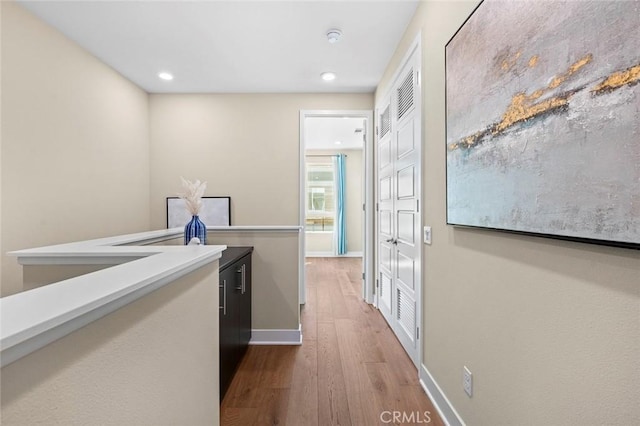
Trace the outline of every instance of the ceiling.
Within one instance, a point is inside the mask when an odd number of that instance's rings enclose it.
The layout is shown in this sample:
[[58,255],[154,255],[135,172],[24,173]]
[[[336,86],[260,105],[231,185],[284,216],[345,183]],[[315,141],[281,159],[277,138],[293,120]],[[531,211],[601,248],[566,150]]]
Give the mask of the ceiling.
[[[34,1],[18,0],[22,5],[146,91],[152,93],[272,93],[373,92],[418,4],[419,0],[361,0],[349,1],[327,0],[299,0],[277,1],[268,0],[202,1]],[[326,37],[327,30],[338,27],[344,34],[338,43],[330,44]],[[337,78],[331,82],[322,81],[320,74],[326,71],[336,72]],[[160,80],[157,75],[161,70],[174,74],[174,80],[168,82]]]
[[[365,131],[365,118],[337,117],[307,117],[304,122],[305,138],[305,149],[310,150],[330,150],[363,149],[363,132],[355,132],[359,129]],[[336,141],[342,142],[336,145]]]

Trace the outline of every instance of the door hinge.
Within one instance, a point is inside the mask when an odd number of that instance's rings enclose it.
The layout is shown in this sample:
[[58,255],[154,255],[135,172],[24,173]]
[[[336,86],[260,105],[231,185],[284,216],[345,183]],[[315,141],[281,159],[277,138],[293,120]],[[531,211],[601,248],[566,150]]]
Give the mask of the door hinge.
[[376,211],[379,211],[379,203],[376,203]]
[[363,271],[362,276],[362,280],[365,280],[365,274]]
[[420,338],[420,329],[421,328],[417,327],[416,334],[416,339],[419,340]]
[[416,208],[418,213],[420,210],[420,200],[418,199],[416,200],[417,204],[417,207]]
[[378,130],[378,126],[376,124],[375,128],[375,132],[377,136],[379,134]]
[[362,208],[363,211],[366,211],[366,205],[367,204],[363,203]]
[[379,279],[376,279],[376,285],[375,283],[376,288],[379,288]]

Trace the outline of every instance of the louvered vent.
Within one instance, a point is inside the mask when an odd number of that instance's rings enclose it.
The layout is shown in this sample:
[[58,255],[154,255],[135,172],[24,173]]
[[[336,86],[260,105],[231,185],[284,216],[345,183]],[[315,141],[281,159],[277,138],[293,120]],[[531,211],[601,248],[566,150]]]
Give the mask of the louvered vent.
[[389,106],[387,106],[383,113],[380,116],[380,138],[384,137],[389,131],[390,129],[390,122],[391,124],[390,115],[390,110]]
[[415,302],[408,297],[399,289],[397,289],[397,317],[398,321],[412,341],[414,340],[416,327],[415,320],[416,309]]
[[402,118],[406,112],[410,110],[414,103],[414,96],[413,73],[413,69],[411,69],[407,75],[401,85],[397,90],[398,110],[398,120]]

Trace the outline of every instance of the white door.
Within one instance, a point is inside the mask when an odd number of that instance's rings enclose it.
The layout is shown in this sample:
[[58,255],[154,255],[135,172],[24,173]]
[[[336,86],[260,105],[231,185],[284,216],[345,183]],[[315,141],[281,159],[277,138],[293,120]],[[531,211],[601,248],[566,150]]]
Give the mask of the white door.
[[377,237],[378,245],[378,279],[377,283],[378,297],[378,307],[389,324],[393,326],[393,278],[395,274],[395,264],[392,260],[394,256],[394,200],[395,196],[394,173],[394,166],[392,149],[390,104],[387,104],[383,111],[377,114],[379,118],[378,131],[379,136],[377,149],[378,159],[377,165],[378,195],[377,205],[378,217],[377,223],[378,227]]
[[378,110],[378,161],[377,165],[378,199],[378,228],[377,232],[378,250],[378,306],[406,351],[418,367],[419,361],[419,303],[421,279],[420,270],[421,261],[420,178],[421,151],[419,93],[417,81],[419,63],[414,56],[406,64],[399,74],[387,103]]

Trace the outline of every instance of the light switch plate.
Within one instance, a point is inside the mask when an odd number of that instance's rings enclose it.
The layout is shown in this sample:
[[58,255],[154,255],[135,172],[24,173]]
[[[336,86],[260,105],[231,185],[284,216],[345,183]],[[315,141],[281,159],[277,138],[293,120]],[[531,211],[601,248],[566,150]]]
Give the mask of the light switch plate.
[[431,243],[431,227],[429,226],[424,226],[423,235],[423,237],[424,243],[430,245]]
[[466,394],[470,397],[472,397],[473,391],[473,378],[472,374],[469,369],[465,366],[463,366],[463,388]]

